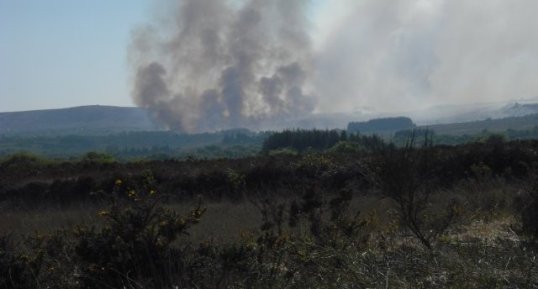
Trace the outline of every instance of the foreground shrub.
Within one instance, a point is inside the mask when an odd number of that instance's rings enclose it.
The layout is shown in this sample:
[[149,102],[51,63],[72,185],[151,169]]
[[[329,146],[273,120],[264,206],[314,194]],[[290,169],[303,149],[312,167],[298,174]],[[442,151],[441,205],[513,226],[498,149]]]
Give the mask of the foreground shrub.
[[427,249],[432,250],[435,242],[448,228],[456,218],[459,212],[460,205],[456,199],[451,199],[445,208],[434,207],[432,200],[436,191],[435,182],[439,176],[435,176],[435,148],[431,147],[426,136],[425,143],[421,149],[415,149],[413,138],[403,149],[388,149],[375,160],[372,168],[374,181],[384,197],[388,197],[395,203],[400,225],[413,234]]
[[[200,205],[185,216],[166,208],[163,204],[164,198],[153,189],[155,181],[149,172],[141,179],[116,181],[111,192],[98,194],[108,202],[106,208],[100,211],[101,221],[92,227],[82,226],[45,236],[37,235],[29,237],[23,245],[16,246],[11,238],[0,238],[0,288],[127,288],[131,289],[214,288],[467,288],[536,288],[538,284],[538,270],[535,252],[518,245],[510,235],[499,234],[499,240],[483,242],[474,236],[463,240],[459,232],[449,232],[438,238],[457,213],[453,205],[446,211],[436,208],[447,204],[435,198],[428,181],[429,158],[421,159],[416,151],[391,150],[386,153],[387,158],[376,159],[378,180],[387,180],[386,185],[378,187],[397,205],[400,224],[418,238],[418,233],[436,249],[434,254],[391,230],[385,230],[380,223],[377,231],[370,227],[374,221],[352,209],[353,191],[343,188],[333,195],[315,184],[307,187],[285,199],[264,195],[253,200],[260,210],[262,221],[259,228],[242,232],[241,241],[230,244],[216,242],[210,239],[196,244],[183,236],[199,222],[205,211]],[[334,163],[321,158],[304,158],[297,165],[306,175],[323,176]],[[228,170],[224,174],[236,190],[247,190],[246,177],[237,170]],[[402,166],[411,171],[401,170]]]
[[119,179],[111,197],[108,209],[100,211],[99,215],[104,218],[104,225],[98,229],[94,228],[80,227],[75,230],[75,251],[80,270],[79,275],[84,288],[99,288],[103,286],[120,287],[144,284],[160,288],[170,285],[169,275],[171,271],[177,270],[176,265],[180,262],[181,254],[180,249],[173,248],[173,243],[192,226],[198,223],[204,211],[200,206],[192,211],[190,215],[183,217],[174,212],[159,205],[160,198],[154,190],[137,191],[130,188],[124,188]]
[[16,249],[15,245],[10,236],[2,236],[0,239],[0,288],[30,288],[35,285],[35,280],[34,276],[40,272],[38,272],[41,266],[42,254],[35,256],[29,256],[17,250]]
[[514,205],[516,213],[516,217],[519,222],[519,227],[517,230],[521,237],[531,243],[536,245],[538,241],[538,176],[534,172],[530,181],[525,190],[519,193],[514,200]]

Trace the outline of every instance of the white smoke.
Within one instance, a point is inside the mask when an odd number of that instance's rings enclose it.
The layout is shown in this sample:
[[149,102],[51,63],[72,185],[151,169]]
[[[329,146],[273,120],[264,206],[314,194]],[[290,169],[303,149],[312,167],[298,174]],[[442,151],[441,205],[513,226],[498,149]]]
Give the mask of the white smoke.
[[183,0],[167,6],[169,14],[135,34],[131,51],[136,72],[134,98],[137,104],[152,111],[155,116],[171,128],[184,131],[200,131],[239,127],[262,128],[266,122],[309,114],[313,112],[340,112],[362,107],[375,107],[379,111],[398,111],[416,109],[437,104],[455,104],[534,97],[538,95],[538,27],[535,23],[538,0],[398,0],[312,0]]
[[319,106],[322,111],[348,111],[357,107],[375,107],[382,111],[411,110],[439,104],[461,104],[537,97],[538,93],[538,26],[535,19],[538,8],[538,1],[530,0],[505,1],[501,0],[358,0],[340,0],[340,14],[324,16],[324,36],[319,41],[316,56],[318,65],[317,92],[320,96]]

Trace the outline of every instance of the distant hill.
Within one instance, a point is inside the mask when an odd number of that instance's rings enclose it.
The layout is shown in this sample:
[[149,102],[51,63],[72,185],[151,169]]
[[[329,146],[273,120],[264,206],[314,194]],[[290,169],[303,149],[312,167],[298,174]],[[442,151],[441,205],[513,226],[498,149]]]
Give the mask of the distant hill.
[[495,119],[522,116],[538,113],[538,99],[525,100],[505,102],[496,102],[472,104],[448,105],[443,105],[433,106],[425,109],[400,113],[400,115],[405,115],[410,117],[419,125],[452,123],[461,122],[469,122],[482,120],[490,118]]
[[[467,111],[464,107],[446,107],[444,113],[435,110],[403,114],[412,118],[391,117],[381,114],[357,113],[323,114],[313,114],[295,118],[276,120],[265,123],[260,127],[250,128],[254,130],[280,130],[290,128],[297,128],[310,129],[314,128],[341,129],[348,125],[349,131],[360,131],[367,134],[375,133],[386,135],[390,135],[397,131],[415,128],[415,122],[420,128],[427,127],[435,130],[437,134],[472,134],[483,130],[500,131],[508,129],[528,129],[538,125],[538,102],[513,102],[480,107],[470,106]],[[162,129],[144,109],[133,107],[120,107],[94,105],[60,109],[56,109],[0,113],[0,135],[54,136],[59,135],[101,135],[114,133],[140,131],[157,131]],[[447,117],[449,111],[451,116]],[[375,119],[370,121],[366,119]]]
[[507,105],[504,107],[500,109],[500,113],[501,117],[510,117],[525,116],[538,113],[538,103],[532,103],[524,104],[526,103],[521,104],[516,102],[517,103]]
[[442,124],[419,127],[422,128],[427,128],[434,131],[436,134],[447,135],[454,135],[475,134],[486,130],[490,132],[503,132],[510,129],[513,130],[525,130],[534,129],[538,124],[538,114],[531,114],[529,115],[513,117],[508,117],[497,119],[488,119],[480,121],[465,122],[461,123]]
[[413,130],[422,132],[427,131],[433,131],[436,135],[453,136],[464,136],[477,135],[487,133],[507,133],[514,138],[534,138],[538,129],[538,113],[530,114],[526,112],[531,112],[537,107],[533,105],[515,105],[505,108],[515,115],[519,112],[524,116],[519,116],[507,117],[495,119],[489,118],[482,120],[416,126],[411,119],[406,117],[386,118],[380,118],[362,122],[350,122],[348,125],[348,132],[366,134],[375,134],[383,136],[395,136],[398,138],[409,136]]
[[145,111],[139,108],[129,107],[118,107],[93,105],[95,106],[85,106],[61,109],[37,110],[33,111],[11,112],[0,113],[0,134],[5,135],[15,135],[24,134],[28,135],[83,134],[101,134],[130,131],[148,131],[159,130],[158,126]]

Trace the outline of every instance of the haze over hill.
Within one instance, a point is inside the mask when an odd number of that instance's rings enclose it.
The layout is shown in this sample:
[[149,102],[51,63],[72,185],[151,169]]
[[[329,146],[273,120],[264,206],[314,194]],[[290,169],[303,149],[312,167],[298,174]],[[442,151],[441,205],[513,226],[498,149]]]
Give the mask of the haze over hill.
[[[164,129],[156,122],[148,112],[140,108],[91,105],[71,108],[0,113],[0,133],[5,135],[22,134],[40,135],[47,134],[57,135],[74,134],[84,135],[103,134],[134,131],[152,131]],[[417,125],[426,126],[478,121],[489,119],[516,118],[509,123],[501,120],[482,127],[476,124],[475,129],[491,129],[492,124],[504,123],[502,128],[521,129],[535,125],[518,121],[518,117],[538,113],[538,103],[530,102],[512,103],[493,103],[470,106],[437,106],[427,110],[397,113],[393,114],[373,111],[358,111],[353,113],[311,114],[274,120],[266,123],[262,128],[245,124],[245,128],[252,130],[278,130],[296,128],[345,129],[350,122],[363,121],[382,117],[409,116]],[[435,126],[440,129],[444,126]]]

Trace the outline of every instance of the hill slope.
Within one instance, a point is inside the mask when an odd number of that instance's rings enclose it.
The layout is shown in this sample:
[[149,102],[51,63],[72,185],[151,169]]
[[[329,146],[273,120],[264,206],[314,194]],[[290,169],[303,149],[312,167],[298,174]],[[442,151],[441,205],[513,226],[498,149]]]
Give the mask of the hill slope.
[[37,135],[50,134],[81,134],[102,134],[114,132],[131,131],[138,131],[142,130],[146,131],[157,130],[158,126],[145,111],[139,108],[129,107],[118,107],[93,105],[95,106],[85,106],[62,109],[56,109],[0,113],[0,134],[33,134]]
[[538,114],[530,114],[530,115],[515,117],[509,117],[498,119],[488,119],[480,121],[466,122],[460,123],[442,124],[418,127],[420,128],[429,129],[434,131],[438,134],[449,135],[455,135],[474,134],[479,133],[485,130],[492,132],[502,132],[510,129],[515,130],[528,130],[538,126]]

